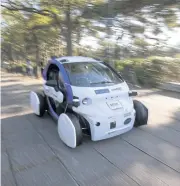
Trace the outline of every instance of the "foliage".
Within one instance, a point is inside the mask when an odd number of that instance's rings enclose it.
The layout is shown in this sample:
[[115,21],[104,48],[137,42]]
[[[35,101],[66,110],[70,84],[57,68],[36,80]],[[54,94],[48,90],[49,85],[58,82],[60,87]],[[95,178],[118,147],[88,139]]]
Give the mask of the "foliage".
[[138,38],[137,37],[134,41],[134,44],[141,47],[145,47],[148,46],[148,42],[145,41],[145,40]]
[[125,76],[133,70],[135,72],[138,83],[142,85],[148,85],[155,86],[159,84],[160,83],[167,81],[180,81],[180,59],[176,58],[171,58],[155,56],[150,57],[145,59],[143,58],[133,58],[122,60],[116,61],[116,69],[117,69],[123,73],[123,71],[124,71],[128,69],[128,72],[126,71],[126,75]]
[[[157,55],[168,55],[173,56],[180,51],[173,50],[164,50],[163,45],[167,46],[167,39],[162,39],[158,35],[163,33],[166,28],[170,31],[179,26],[178,20],[178,16],[180,6],[176,0],[130,0],[122,1],[116,0],[112,1],[96,0],[91,1],[79,0],[36,0],[32,1],[26,0],[7,0],[2,2],[2,13],[3,17],[2,36],[2,54],[3,60],[12,61],[20,60],[24,61],[28,58],[33,62],[36,68],[40,67],[40,62],[46,63],[48,59],[52,55],[77,55],[94,56],[110,63],[115,61],[117,69],[122,70],[126,68],[132,68],[136,72],[138,80],[142,83],[143,79],[154,82],[159,80],[152,78],[162,76],[163,74],[156,72],[166,68],[166,74],[173,70],[176,72],[176,69],[170,64],[180,64],[173,61],[167,62],[170,59],[151,57],[148,56]],[[86,47],[81,45],[81,41],[88,36],[93,36],[97,41],[99,47],[94,50],[92,46]],[[153,41],[154,44],[150,44],[149,40]],[[127,37],[130,41],[127,43]],[[146,34],[150,31],[150,35]],[[145,68],[149,70],[144,71]]]

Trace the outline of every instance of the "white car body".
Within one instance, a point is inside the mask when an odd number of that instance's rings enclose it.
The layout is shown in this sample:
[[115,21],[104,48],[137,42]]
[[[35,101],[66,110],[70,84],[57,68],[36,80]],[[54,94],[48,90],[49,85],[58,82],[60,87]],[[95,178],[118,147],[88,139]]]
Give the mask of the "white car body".
[[[103,90],[104,88],[104,87],[79,87],[72,86],[73,93],[79,97],[81,103],[79,107],[73,107],[73,111],[81,115],[88,121],[90,125],[91,135],[91,139],[94,141],[100,140],[112,137],[126,132],[132,129],[133,125],[134,125],[135,115],[135,111],[133,105],[133,101],[131,97],[129,97],[129,89],[126,82],[119,83],[121,84],[105,87],[108,88],[110,92],[97,95],[94,90]],[[85,105],[81,102],[84,98],[88,98],[92,100],[92,103]],[[110,123],[112,122],[116,122],[116,127],[112,129],[110,129]],[[131,121],[127,124],[125,126],[124,121],[131,117]],[[117,103],[117,108],[111,106],[109,105],[113,103]],[[101,126],[96,126],[97,122],[99,122]]]
[[[125,81],[118,75],[121,80],[116,81],[116,83],[110,82],[103,84],[99,85],[98,86],[99,82],[94,86],[76,86],[73,84],[68,84],[71,88],[73,97],[73,103],[78,101],[78,106],[72,104],[71,113],[75,113],[75,117],[79,116],[85,119],[88,123],[90,131],[91,139],[95,141],[101,140],[119,135],[128,131],[132,129],[134,125],[137,113],[142,113],[143,117],[142,116],[143,121],[142,125],[146,123],[148,115],[148,111],[145,107],[140,105],[140,112],[136,109],[132,98],[129,93],[130,93],[129,87]],[[61,139],[67,146],[74,148],[77,146],[78,134],[77,136],[78,126],[81,130],[80,122],[74,118],[74,123],[73,121],[73,117],[66,112],[66,108],[69,106],[67,101],[66,107],[63,113],[61,111],[57,118],[58,122],[58,132]],[[49,104],[48,97],[50,97],[57,102],[61,104],[64,102],[65,95],[62,88],[57,89],[49,81],[49,85],[47,82],[45,77],[44,79],[43,86],[44,90],[44,94],[47,99],[47,103]],[[58,63],[62,64],[75,63],[86,62],[97,63],[101,62],[94,59],[85,57],[64,57],[60,58],[57,58],[55,62],[53,60],[52,64],[60,65]],[[43,108],[40,100],[41,96],[32,91],[30,96],[31,102],[31,106],[33,110],[36,115],[43,115]],[[51,106],[49,106],[48,110],[52,110]],[[96,72],[100,72],[97,67]],[[63,83],[67,85],[68,82]],[[104,77],[104,73],[102,76]]]

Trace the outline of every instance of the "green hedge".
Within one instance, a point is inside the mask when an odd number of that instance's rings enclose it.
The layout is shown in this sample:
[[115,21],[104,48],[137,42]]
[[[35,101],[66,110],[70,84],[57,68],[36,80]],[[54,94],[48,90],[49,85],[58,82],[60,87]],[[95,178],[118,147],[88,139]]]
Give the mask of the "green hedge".
[[133,58],[122,60],[117,60],[115,64],[115,68],[122,73],[125,77],[125,79],[128,75],[128,73],[127,69],[129,69],[129,73],[134,72],[135,72],[137,83],[141,85],[148,85],[155,86],[162,82],[167,81],[180,81],[180,58],[169,58],[165,57],[151,56],[153,57],[145,58],[146,59],[140,58]]
[[[120,71],[124,77],[124,78],[133,83],[136,83],[140,85],[144,85],[157,86],[160,82],[175,81],[180,82],[180,60],[179,56],[176,56],[176,58],[170,58],[164,57],[152,56],[148,58],[132,58],[121,60],[114,60],[115,62],[115,66],[116,70]],[[7,70],[13,72],[26,74],[27,66],[25,61],[19,61],[15,63],[13,62],[9,62],[9,64],[7,68]],[[31,62],[33,63],[31,63],[34,69],[34,74],[36,74],[35,69],[36,63]]]

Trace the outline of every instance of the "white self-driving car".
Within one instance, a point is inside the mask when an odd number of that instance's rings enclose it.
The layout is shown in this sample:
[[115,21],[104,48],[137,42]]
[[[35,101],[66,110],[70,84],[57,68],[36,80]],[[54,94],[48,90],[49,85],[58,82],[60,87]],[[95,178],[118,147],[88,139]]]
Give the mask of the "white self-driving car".
[[116,136],[131,130],[134,126],[136,127],[147,124],[148,116],[148,109],[140,102],[131,98],[138,93],[129,90],[129,87],[120,74],[115,71],[111,66],[101,61],[92,58],[77,56],[70,57],[65,57],[50,59],[42,74],[44,79],[43,88],[43,92],[39,93],[31,90],[30,97],[31,107],[36,115],[42,117],[46,111],[57,121],[59,127],[57,127],[59,136],[64,143],[69,147],[74,148],[83,142],[83,133],[89,135],[93,141],[102,140]]

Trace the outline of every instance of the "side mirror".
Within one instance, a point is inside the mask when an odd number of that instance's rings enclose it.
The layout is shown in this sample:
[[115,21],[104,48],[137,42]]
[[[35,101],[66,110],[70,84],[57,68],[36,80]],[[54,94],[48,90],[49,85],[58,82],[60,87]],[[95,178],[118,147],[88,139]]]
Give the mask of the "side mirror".
[[80,101],[78,97],[74,96],[73,97],[73,106],[75,107],[79,107],[80,105]]
[[135,96],[137,96],[138,95],[136,91],[129,91],[129,95],[130,97]]

